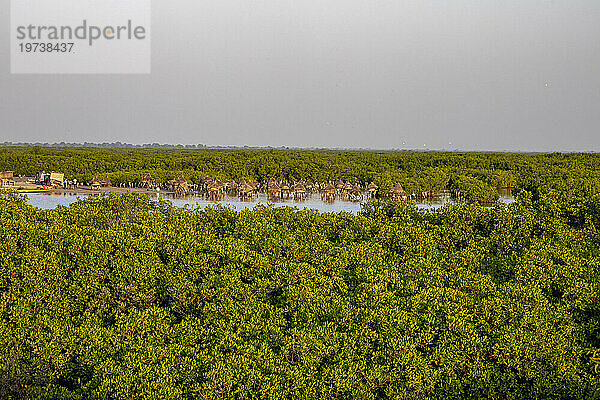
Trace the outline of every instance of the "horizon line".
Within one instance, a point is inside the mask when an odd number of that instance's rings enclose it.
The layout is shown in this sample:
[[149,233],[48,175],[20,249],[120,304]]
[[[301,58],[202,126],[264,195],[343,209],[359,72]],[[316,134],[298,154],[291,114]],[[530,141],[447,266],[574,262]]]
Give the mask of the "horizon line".
[[94,148],[117,149],[161,149],[184,150],[269,150],[292,151],[331,151],[384,152],[422,152],[467,153],[507,153],[530,154],[550,154],[555,153],[578,154],[597,154],[599,151],[591,150],[587,151],[565,150],[530,151],[526,150],[479,150],[457,149],[403,148],[374,148],[314,147],[278,146],[227,145],[183,144],[157,143],[148,143],[140,144],[124,143],[119,141],[115,142],[105,142],[101,143],[87,142],[80,143],[74,142],[56,142],[52,143],[46,142],[5,142],[0,143],[0,147],[32,147],[55,148]]

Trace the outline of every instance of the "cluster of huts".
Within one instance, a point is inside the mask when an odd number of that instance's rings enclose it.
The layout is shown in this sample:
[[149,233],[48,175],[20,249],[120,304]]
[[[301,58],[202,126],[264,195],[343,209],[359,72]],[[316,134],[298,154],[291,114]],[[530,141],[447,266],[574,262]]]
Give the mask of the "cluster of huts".
[[[336,183],[332,182],[289,181],[270,179],[265,182],[259,182],[255,180],[242,180],[238,182],[228,179],[220,180],[213,180],[205,176],[195,185],[189,185],[190,190],[205,196],[211,200],[217,200],[222,198],[226,195],[236,195],[244,199],[250,199],[259,193],[266,193],[270,199],[292,199],[300,200],[305,199],[309,194],[318,192],[324,200],[333,200],[337,198],[352,201],[361,201],[365,195],[369,197],[375,197],[378,187],[372,182],[366,187],[362,187],[356,184],[340,181]],[[141,185],[148,187],[145,179]]]
[[139,187],[149,190],[162,189],[170,190],[171,191],[178,195],[185,195],[191,193],[193,190],[193,185],[190,185],[187,181],[183,176],[167,181],[163,186],[156,182],[150,174],[146,174],[139,183]]
[[436,196],[434,194],[425,192],[408,194],[399,182],[387,192],[379,193],[379,186],[372,182],[366,185],[361,185],[340,180],[336,182],[321,182],[299,181],[293,182],[271,179],[261,183],[254,180],[242,180],[238,183],[232,180],[216,181],[204,176],[197,185],[190,185],[190,189],[211,199],[219,199],[228,194],[238,195],[242,198],[251,198],[258,193],[262,192],[267,194],[270,199],[304,199],[311,193],[320,193],[322,200],[331,201],[336,199],[352,201],[361,201],[366,198],[374,198],[379,194],[379,196],[400,199],[422,199]]
[[243,199],[251,199],[259,193],[266,193],[270,199],[292,199],[302,200],[312,193],[320,193],[323,200],[329,200],[340,199],[352,201],[359,201],[365,198],[372,198],[376,196],[379,187],[372,182],[365,186],[342,181],[334,182],[321,182],[299,181],[291,182],[283,180],[270,179],[264,182],[243,179],[238,182],[229,179],[219,180],[214,180],[208,177],[203,177],[195,184],[188,183],[183,176],[169,181],[162,185],[156,182],[151,175],[147,174],[139,183],[139,187],[149,190],[162,189],[174,192],[179,195],[194,193],[202,195],[211,200],[218,200],[228,195],[236,195]]
[[[172,192],[177,195],[185,195],[193,193],[202,195],[211,200],[218,200],[227,195],[236,195],[243,199],[251,199],[259,193],[266,193],[270,199],[292,199],[302,200],[312,193],[319,193],[324,201],[331,201],[336,199],[352,201],[360,201],[366,198],[373,198],[378,195],[379,187],[372,182],[365,185],[342,181],[312,182],[303,180],[292,182],[272,178],[267,181],[261,182],[254,180],[242,180],[238,182],[229,179],[219,180],[214,180],[208,177],[201,178],[196,184],[190,183],[182,176],[160,184],[148,172],[137,185],[147,190],[164,190]],[[36,183],[47,186],[59,187],[72,186],[73,182],[65,180],[63,173],[51,172],[41,172],[36,175]],[[380,196],[401,199],[407,199],[431,197],[429,193],[408,194],[399,183],[384,193],[379,193]],[[102,188],[111,187],[112,183],[109,177],[100,178],[94,177],[87,185],[93,190],[98,190]],[[0,172],[0,187],[8,187],[15,186],[13,171]],[[129,187],[134,187],[131,183]]]

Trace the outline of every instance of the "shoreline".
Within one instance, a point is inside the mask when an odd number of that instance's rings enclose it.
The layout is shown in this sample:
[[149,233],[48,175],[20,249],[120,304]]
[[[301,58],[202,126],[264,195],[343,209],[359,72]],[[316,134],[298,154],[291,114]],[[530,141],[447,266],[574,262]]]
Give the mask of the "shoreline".
[[102,187],[95,189],[89,186],[81,186],[70,188],[60,188],[52,187],[26,182],[20,182],[15,179],[15,185],[11,187],[7,187],[2,189],[11,189],[24,194],[29,191],[44,191],[44,193],[53,194],[101,194],[105,193],[122,194],[133,193],[149,195],[150,194],[174,194],[174,191],[160,190],[160,191],[141,188],[126,188],[110,186],[108,187]]

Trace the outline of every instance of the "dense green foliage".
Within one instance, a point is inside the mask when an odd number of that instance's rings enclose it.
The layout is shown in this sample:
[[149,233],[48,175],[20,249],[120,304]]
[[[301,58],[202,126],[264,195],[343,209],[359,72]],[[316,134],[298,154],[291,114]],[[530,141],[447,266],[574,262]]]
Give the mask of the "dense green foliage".
[[[236,212],[225,208],[179,209],[138,196],[88,198],[71,206],[45,211],[33,208],[14,194],[4,194],[0,200],[0,397],[55,398],[285,398],[443,399],[486,398],[505,399],[582,399],[599,397],[600,329],[600,200],[597,181],[588,169],[591,156],[547,156],[557,165],[547,168],[547,174],[559,174],[576,161],[582,165],[560,180],[532,172],[523,183],[517,203],[486,208],[478,205],[447,206],[437,213],[421,212],[400,202],[369,202],[360,215],[328,214],[284,208],[257,207],[254,211]],[[545,156],[509,156],[505,162],[509,175],[541,162]],[[446,162],[453,166],[479,159],[489,167],[499,156],[457,155]],[[382,157],[390,163],[418,159],[426,155],[357,155],[365,163]],[[116,151],[107,153],[134,165],[141,161]],[[31,158],[18,168],[49,169]],[[224,154],[235,166],[222,165],[223,170],[240,168],[230,153]],[[55,166],[76,169],[67,156]],[[302,153],[276,154],[256,157],[302,157]],[[104,168],[87,159],[89,173]],[[21,153],[3,152],[3,163]],[[323,159],[339,159],[341,154],[324,154]],[[473,185],[471,180],[456,180],[456,185]],[[430,164],[444,158],[429,154]],[[172,168],[188,167],[176,159]],[[334,173],[345,168],[341,160]],[[156,168],[164,168],[157,155]]]
[[271,178],[293,181],[302,180],[317,182],[342,179],[354,183],[376,182],[383,194],[397,183],[401,183],[408,193],[435,192],[445,189],[460,190],[469,201],[494,201],[497,197],[494,187],[515,187],[522,184],[536,183],[560,180],[576,171],[579,176],[590,176],[594,182],[600,182],[600,156],[593,154],[537,154],[471,153],[386,152],[250,150],[149,150],[75,148],[5,147],[0,149],[0,170],[13,170],[19,175],[33,176],[38,172],[51,170],[64,172],[68,178],[76,178],[80,181],[88,181],[95,176],[101,177],[109,176],[114,184],[140,181],[147,172],[161,183],[182,175],[191,182],[196,182],[205,175],[213,179],[254,179],[263,182]]
[[456,193],[456,198],[461,198],[468,202],[475,202],[479,201],[486,202],[492,202],[498,199],[498,192],[493,188],[476,178],[471,176],[460,176],[455,179],[451,179],[448,186]]

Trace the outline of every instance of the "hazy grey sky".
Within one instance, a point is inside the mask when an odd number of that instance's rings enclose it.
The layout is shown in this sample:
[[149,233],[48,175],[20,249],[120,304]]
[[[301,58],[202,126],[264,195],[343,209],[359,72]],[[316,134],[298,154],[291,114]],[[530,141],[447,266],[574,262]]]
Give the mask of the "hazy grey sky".
[[600,151],[600,0],[456,0],[452,1],[330,0],[153,0],[152,73],[148,75],[11,75],[9,55],[9,0],[0,0],[0,141],[174,143],[221,145],[405,148],[488,150],[525,150]]

